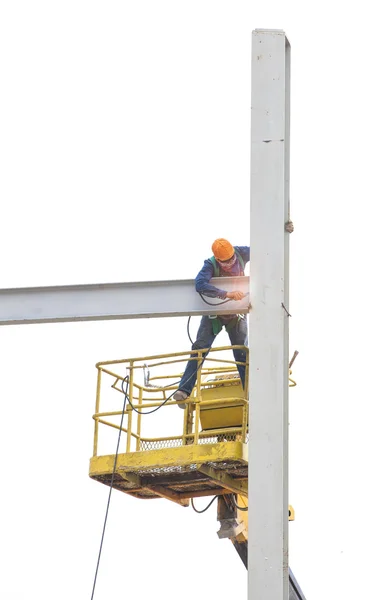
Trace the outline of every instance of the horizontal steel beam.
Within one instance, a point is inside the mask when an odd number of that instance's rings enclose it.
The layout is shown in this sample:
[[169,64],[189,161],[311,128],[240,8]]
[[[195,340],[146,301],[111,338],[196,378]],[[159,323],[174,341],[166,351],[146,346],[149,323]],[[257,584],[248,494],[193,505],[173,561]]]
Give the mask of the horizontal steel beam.
[[[164,281],[79,285],[27,288],[0,289],[0,325],[49,323],[58,322],[86,321],[183,316],[190,315],[246,314],[249,310],[249,295],[240,301],[231,300],[223,305],[218,305],[223,300],[206,298],[206,301],[216,306],[207,305],[195,290],[194,280],[172,280]],[[225,278],[213,278],[210,283],[228,291],[239,290],[249,293],[249,277]]]

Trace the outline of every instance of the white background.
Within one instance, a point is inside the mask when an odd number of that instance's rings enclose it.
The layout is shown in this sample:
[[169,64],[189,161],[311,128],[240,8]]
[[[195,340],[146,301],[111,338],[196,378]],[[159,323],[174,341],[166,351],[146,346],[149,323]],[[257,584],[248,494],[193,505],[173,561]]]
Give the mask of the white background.
[[[291,217],[296,228],[291,237],[290,353],[300,350],[292,372],[299,385],[290,391],[290,500],[297,518],[290,526],[290,564],[308,600],[349,600],[359,596],[372,597],[373,511],[372,274],[373,73],[372,28],[365,2],[244,2],[159,0],[34,2],[0,2],[1,288],[29,286],[193,278],[211,252],[210,246],[215,237],[226,237],[238,245],[249,244],[251,30],[258,28],[281,28],[291,42]],[[169,319],[2,327],[0,350],[1,438],[1,492],[0,597],[6,600],[90,598],[109,488],[88,479],[88,467],[92,446],[97,361],[189,349],[185,318]],[[163,500],[142,502],[114,491],[94,599],[158,597],[183,600],[216,596],[246,599],[247,573],[229,541],[218,540],[215,506],[201,516]],[[192,334],[197,332],[198,319],[192,319]],[[195,502],[202,509],[207,499]]]

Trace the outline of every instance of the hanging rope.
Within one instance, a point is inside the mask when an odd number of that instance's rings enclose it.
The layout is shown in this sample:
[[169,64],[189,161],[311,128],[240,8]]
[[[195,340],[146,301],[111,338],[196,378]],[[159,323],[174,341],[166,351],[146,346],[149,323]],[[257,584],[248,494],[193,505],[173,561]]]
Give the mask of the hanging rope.
[[98,572],[102,549],[107,521],[113,486],[114,478],[117,462],[120,441],[123,422],[126,404],[126,400],[128,399],[128,393],[129,378],[128,376],[124,378],[127,382],[126,392],[124,392],[124,401],[118,438],[116,451],[113,469],[110,486],[109,494],[108,499],[101,540],[96,569],[92,591],[91,600],[93,600],[95,591],[96,583]]

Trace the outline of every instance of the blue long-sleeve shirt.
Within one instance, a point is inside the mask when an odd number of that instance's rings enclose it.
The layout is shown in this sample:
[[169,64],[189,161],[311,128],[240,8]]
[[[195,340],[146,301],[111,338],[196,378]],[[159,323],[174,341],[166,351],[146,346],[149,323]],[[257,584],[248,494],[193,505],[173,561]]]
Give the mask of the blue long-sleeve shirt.
[[[214,267],[211,261],[207,259],[195,279],[195,287],[196,291],[212,298],[226,299],[227,292],[209,283],[210,279],[214,276]],[[241,275],[241,265],[238,259],[236,261],[229,271],[225,271],[219,268],[219,277],[233,277]],[[234,246],[234,249],[239,253],[242,258],[244,263],[244,268],[250,259],[250,248],[247,246]],[[218,261],[217,264],[219,266]]]

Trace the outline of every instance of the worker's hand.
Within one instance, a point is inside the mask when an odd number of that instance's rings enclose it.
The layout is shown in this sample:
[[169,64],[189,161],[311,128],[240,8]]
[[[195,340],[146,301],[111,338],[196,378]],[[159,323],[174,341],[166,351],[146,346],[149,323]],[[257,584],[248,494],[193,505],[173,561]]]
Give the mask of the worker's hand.
[[232,292],[227,292],[226,297],[232,299],[237,300],[241,300],[245,295],[243,292],[239,291],[234,291]]
[[292,233],[294,230],[294,226],[292,221],[288,221],[285,225],[285,229],[288,233]]

